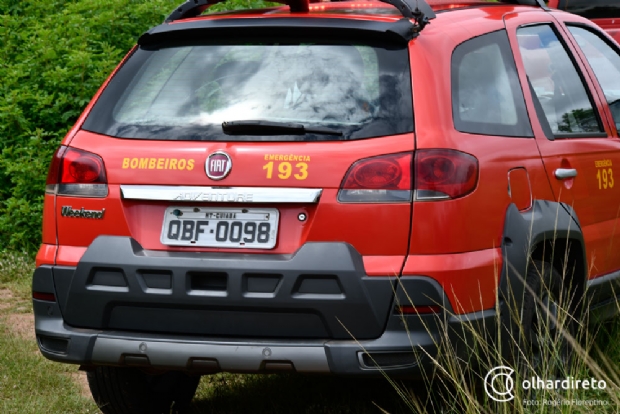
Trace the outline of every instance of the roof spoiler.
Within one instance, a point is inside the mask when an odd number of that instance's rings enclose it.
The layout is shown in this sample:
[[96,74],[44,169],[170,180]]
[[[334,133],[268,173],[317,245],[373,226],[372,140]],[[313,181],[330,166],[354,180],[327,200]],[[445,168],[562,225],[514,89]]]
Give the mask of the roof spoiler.
[[[433,10],[425,0],[379,0],[379,1],[390,4],[396,7],[405,18],[414,19],[416,23],[416,27],[415,32],[418,33],[428,24],[430,20],[435,18],[436,16]],[[177,8],[165,19],[165,23],[169,23],[174,21],[198,16],[209,7],[226,0],[187,0]],[[321,0],[275,0],[276,2],[288,5],[291,11],[297,13],[308,13],[310,4]]]

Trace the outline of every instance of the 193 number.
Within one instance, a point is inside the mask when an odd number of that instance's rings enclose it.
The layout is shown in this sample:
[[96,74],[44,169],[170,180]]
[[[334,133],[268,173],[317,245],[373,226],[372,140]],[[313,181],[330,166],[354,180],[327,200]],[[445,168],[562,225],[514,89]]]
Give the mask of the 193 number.
[[614,183],[613,172],[612,168],[598,168],[597,174],[598,186],[599,190],[606,189],[610,189],[614,187]]
[[[308,176],[308,164],[305,162],[297,162],[294,166],[289,162],[281,162],[277,164],[277,178],[284,180],[288,179],[292,176],[298,180],[305,180]],[[263,166],[263,170],[266,170],[266,179],[273,179],[274,167],[274,163],[275,162],[271,161]]]

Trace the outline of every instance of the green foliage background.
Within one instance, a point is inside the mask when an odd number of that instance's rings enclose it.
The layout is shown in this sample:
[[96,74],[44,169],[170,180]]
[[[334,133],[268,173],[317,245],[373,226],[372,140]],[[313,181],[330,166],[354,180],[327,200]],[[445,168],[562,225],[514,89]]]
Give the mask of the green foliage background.
[[[51,0],[44,2],[32,0],[0,0],[0,250],[22,250],[35,253],[40,242],[42,203],[48,166],[53,152],[107,76],[135,43],[140,34],[162,21],[183,0]],[[211,7],[210,11],[267,6],[263,0],[231,0]]]

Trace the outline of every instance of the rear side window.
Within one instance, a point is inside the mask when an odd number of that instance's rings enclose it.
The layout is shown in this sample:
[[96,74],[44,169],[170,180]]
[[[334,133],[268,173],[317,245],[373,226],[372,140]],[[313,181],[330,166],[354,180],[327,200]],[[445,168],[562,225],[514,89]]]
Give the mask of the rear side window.
[[529,137],[533,136],[526,110],[523,96],[507,36],[506,31],[498,31],[472,39],[458,46],[453,53],[452,62],[452,103],[455,128],[462,132],[486,135],[496,135],[518,137]]
[[592,31],[581,27],[569,26],[568,28],[577,41],[592,68],[603,91],[608,104],[609,104],[617,129],[620,130],[620,55],[605,41],[597,34]]
[[[113,79],[85,121],[84,129],[114,137],[177,140],[278,140],[324,140],[368,138],[410,132],[414,129],[408,54],[407,49],[346,42],[336,44],[320,43],[310,42],[235,41],[228,44],[193,44],[183,43],[165,44],[155,49],[139,48]],[[270,135],[260,131],[229,135],[223,132],[222,123],[232,121],[255,121],[301,125],[315,131],[297,135],[283,135],[282,131]],[[322,134],[320,130],[328,130],[337,134]]]
[[546,25],[523,27],[517,30],[517,36],[523,61],[528,79],[543,110],[551,131],[556,137],[580,137],[603,132],[599,118],[585,87],[584,83],[564,46],[551,26]]

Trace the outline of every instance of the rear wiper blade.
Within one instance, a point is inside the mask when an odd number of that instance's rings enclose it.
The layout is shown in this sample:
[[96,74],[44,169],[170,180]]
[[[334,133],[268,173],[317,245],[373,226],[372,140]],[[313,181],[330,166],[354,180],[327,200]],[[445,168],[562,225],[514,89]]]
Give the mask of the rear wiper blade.
[[241,120],[237,121],[226,121],[222,123],[222,128],[224,133],[230,135],[303,135],[307,133],[312,133],[339,136],[344,134],[340,131],[323,127],[307,127],[302,124],[286,122],[279,122],[259,120]]

